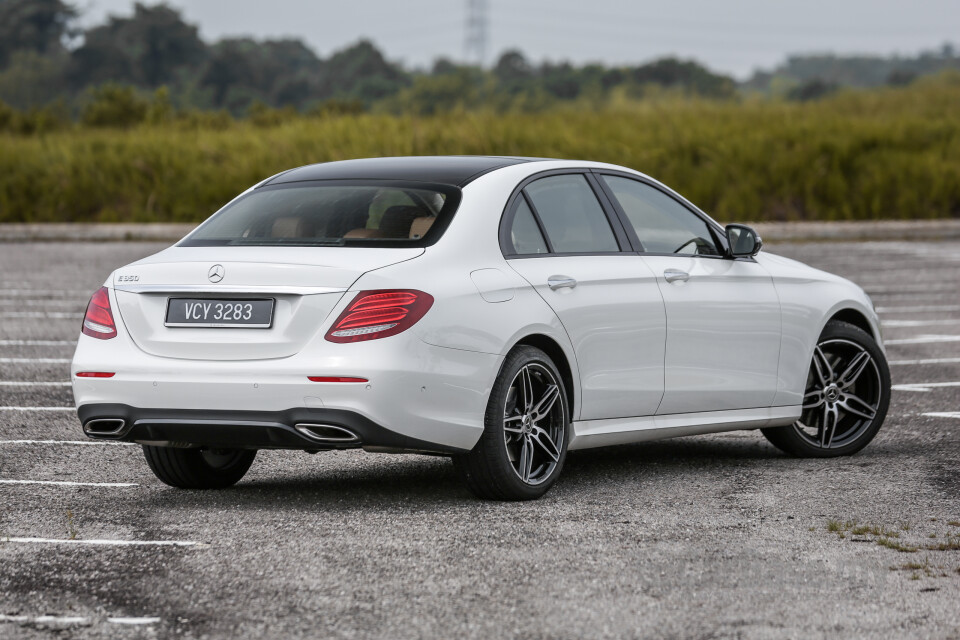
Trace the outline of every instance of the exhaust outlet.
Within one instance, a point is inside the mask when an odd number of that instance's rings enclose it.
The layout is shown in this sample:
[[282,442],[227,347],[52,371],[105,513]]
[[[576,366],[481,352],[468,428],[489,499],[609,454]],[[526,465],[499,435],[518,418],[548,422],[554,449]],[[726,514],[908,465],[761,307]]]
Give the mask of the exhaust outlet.
[[96,419],[90,420],[83,425],[83,430],[86,435],[93,438],[112,438],[122,436],[126,424],[125,420],[117,418],[105,418],[103,419]]
[[353,432],[345,428],[333,425],[313,424],[308,424],[296,424],[295,429],[308,438],[313,441],[322,443],[341,444],[359,442],[360,438]]

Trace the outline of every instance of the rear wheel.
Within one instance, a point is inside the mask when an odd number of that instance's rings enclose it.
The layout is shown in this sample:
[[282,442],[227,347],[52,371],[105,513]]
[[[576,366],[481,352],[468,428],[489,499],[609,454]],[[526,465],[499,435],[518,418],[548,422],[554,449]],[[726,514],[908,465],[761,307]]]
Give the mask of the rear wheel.
[[535,347],[520,346],[508,354],[490,396],[485,416],[485,430],[479,442],[470,453],[454,457],[454,465],[472,492],[480,498],[498,500],[528,500],[540,497],[550,488],[560,474],[566,456],[569,433],[569,407],[561,375],[548,355]]
[[245,474],[252,464],[256,455],[256,450],[227,449],[189,449],[143,445],[143,450],[147,463],[158,479],[173,487],[188,489],[215,489],[228,487],[239,481]]
[[791,426],[763,429],[763,434],[772,444],[789,454],[804,457],[833,457],[853,454],[867,445],[880,429],[888,408],[890,397],[890,375],[886,358],[871,336],[859,328],[844,322],[831,321],[825,328],[815,348],[807,380],[801,418]]

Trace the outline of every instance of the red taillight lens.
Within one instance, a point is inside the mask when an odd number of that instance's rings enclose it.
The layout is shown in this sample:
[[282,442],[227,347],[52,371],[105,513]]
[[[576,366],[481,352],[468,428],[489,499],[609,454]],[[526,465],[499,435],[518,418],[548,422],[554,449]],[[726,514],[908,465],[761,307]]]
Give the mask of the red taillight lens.
[[313,382],[322,382],[345,383],[365,383],[370,381],[366,378],[354,377],[331,376],[308,376],[308,379]]
[[111,378],[115,376],[115,372],[78,372],[75,377],[86,378]]
[[412,326],[424,316],[435,301],[431,295],[417,290],[377,290],[360,292],[337,319],[325,336],[326,340],[337,343],[348,343],[382,338],[398,334]]
[[88,305],[82,326],[82,334],[100,339],[110,339],[117,335],[116,327],[111,309],[107,287],[101,287],[92,297]]

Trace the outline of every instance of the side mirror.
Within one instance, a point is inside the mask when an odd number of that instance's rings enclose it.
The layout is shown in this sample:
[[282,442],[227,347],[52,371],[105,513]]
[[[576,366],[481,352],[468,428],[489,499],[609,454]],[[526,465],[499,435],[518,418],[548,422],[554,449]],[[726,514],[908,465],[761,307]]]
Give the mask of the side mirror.
[[729,250],[729,257],[751,257],[756,255],[762,249],[762,240],[755,230],[746,225],[740,224],[729,224],[725,228]]

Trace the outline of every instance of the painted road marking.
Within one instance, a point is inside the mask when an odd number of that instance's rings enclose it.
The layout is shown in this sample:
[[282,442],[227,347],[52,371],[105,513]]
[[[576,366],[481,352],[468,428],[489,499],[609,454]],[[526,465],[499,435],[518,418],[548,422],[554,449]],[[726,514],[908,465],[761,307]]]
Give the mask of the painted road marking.
[[[87,625],[92,623],[91,618],[79,616],[56,616],[48,615],[38,616],[12,615],[0,614],[0,622],[8,622],[34,624],[79,625]],[[112,624],[135,625],[147,625],[156,624],[160,622],[162,618],[156,617],[108,617],[107,622]]]
[[10,615],[0,614],[0,622],[30,623],[33,624],[48,624],[69,625],[90,624],[90,618],[75,616],[54,616],[48,615],[33,617],[21,615]]
[[131,625],[147,625],[159,623],[162,619],[159,617],[110,617],[106,619],[109,623]]
[[79,486],[102,487],[132,487],[139,486],[135,483],[108,483],[86,482],[62,481],[21,480],[11,479],[0,479],[0,484],[44,485],[55,486]]
[[50,289],[27,289],[8,288],[4,289],[0,289],[0,295],[23,295],[50,294],[54,293],[65,294],[79,295],[83,292],[76,290]]
[[938,382],[936,383],[914,383],[893,385],[891,388],[895,390],[908,391],[928,392],[935,388],[956,387],[960,387],[960,382]]
[[950,418],[955,418],[960,419],[960,412],[930,412],[922,414],[925,416],[937,417]]
[[33,544],[69,544],[103,546],[194,546],[200,544],[194,541],[158,540],[117,540],[95,539],[52,539],[29,537],[0,537],[0,543],[7,542]]
[[47,364],[58,363],[56,364],[65,363],[70,363],[71,359],[61,358],[0,358],[0,363],[4,364],[11,363],[11,364],[16,363],[20,364],[27,363],[42,363]]
[[911,338],[888,340],[883,343],[887,345],[928,344],[955,342],[960,342],[960,335],[934,335],[926,334]]
[[31,386],[58,387],[72,386],[70,382],[66,382],[22,381],[0,381],[0,386],[20,387]]
[[912,305],[908,306],[888,307],[881,306],[876,308],[877,313],[911,313],[934,312],[941,312],[960,311],[960,305],[941,305],[919,306]]
[[83,311],[76,312],[0,312],[0,318],[36,318],[59,319],[76,319],[83,316]]
[[76,345],[77,341],[75,340],[0,340],[0,346],[71,346]]
[[107,441],[71,441],[49,440],[0,440],[0,445],[78,445],[85,446],[89,445],[98,446],[138,446],[134,443]]
[[949,358],[920,359],[914,360],[899,360],[889,361],[888,364],[892,366],[899,365],[913,365],[936,364],[960,363],[960,357],[953,357]]
[[0,406],[0,411],[19,411],[23,412],[40,411],[76,411],[75,407],[58,406],[56,407],[35,407],[13,406]]
[[884,327],[893,328],[911,327],[934,326],[946,325],[953,326],[960,326],[960,319],[939,319],[937,320],[886,320],[880,322]]

